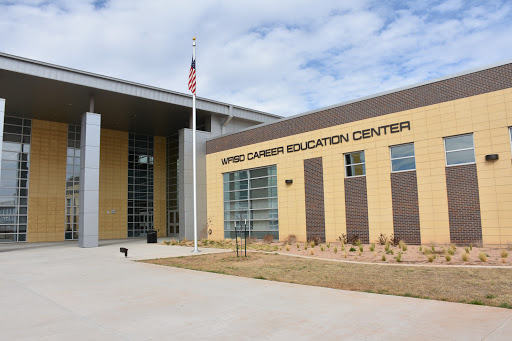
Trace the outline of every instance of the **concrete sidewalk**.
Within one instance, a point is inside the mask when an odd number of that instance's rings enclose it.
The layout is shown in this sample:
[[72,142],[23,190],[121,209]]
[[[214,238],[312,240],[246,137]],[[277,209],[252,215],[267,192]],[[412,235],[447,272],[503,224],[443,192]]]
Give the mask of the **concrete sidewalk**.
[[[79,249],[75,243],[61,243],[32,246],[0,245],[0,336],[6,340],[140,340],[223,339],[308,340],[312,339],[333,340],[512,340],[512,310],[312,287],[221,275],[134,262],[131,260],[190,255],[193,248],[147,244],[142,240],[121,240],[102,244],[98,249]],[[121,246],[129,248],[129,259],[118,251]],[[225,250],[201,249],[204,253],[221,252]]]

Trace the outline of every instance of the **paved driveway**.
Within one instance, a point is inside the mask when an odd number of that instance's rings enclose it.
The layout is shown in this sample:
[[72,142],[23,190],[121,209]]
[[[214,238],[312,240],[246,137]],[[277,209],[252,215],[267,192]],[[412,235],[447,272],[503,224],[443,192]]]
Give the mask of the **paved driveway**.
[[[329,289],[243,278],[145,264],[131,261],[137,259],[189,255],[192,248],[146,244],[141,240],[104,242],[100,248],[80,249],[73,243],[14,245],[0,245],[0,339],[5,340],[228,340],[454,340],[512,340],[512,310]],[[130,257],[126,260],[119,250],[120,245],[128,247]],[[203,253],[219,251],[204,248]]]

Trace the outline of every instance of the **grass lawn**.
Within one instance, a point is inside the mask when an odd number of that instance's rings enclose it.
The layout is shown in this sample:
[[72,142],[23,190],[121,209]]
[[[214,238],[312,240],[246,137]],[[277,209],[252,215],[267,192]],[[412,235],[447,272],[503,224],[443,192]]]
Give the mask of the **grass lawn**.
[[143,262],[176,267],[260,279],[340,289],[447,301],[500,307],[512,309],[512,268],[475,268],[392,266],[344,263],[253,252],[246,257],[236,258],[236,252],[149,260]]

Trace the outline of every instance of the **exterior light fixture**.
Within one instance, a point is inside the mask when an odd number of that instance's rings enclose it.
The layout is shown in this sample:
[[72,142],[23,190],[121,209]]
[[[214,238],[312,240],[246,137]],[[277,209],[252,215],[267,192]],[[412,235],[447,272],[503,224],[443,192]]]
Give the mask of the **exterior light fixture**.
[[285,183],[288,184],[292,184],[293,182],[293,180],[292,179],[289,179],[285,180]]
[[485,160],[488,161],[494,161],[499,159],[499,155],[497,154],[489,154],[485,156]]
[[128,251],[128,249],[123,247],[121,247],[120,250],[120,252],[125,254],[125,257],[127,257]]

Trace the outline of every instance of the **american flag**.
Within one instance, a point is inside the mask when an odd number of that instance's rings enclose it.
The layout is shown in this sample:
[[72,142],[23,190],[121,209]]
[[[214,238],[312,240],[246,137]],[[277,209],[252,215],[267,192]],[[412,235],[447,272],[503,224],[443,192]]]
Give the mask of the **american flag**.
[[195,61],[196,60],[192,59],[191,67],[190,69],[188,87],[189,89],[195,96],[196,92],[196,70]]

